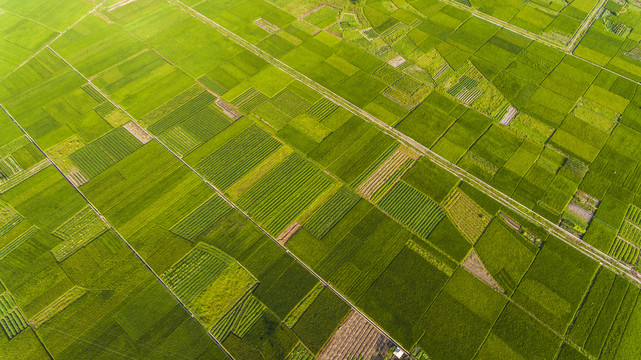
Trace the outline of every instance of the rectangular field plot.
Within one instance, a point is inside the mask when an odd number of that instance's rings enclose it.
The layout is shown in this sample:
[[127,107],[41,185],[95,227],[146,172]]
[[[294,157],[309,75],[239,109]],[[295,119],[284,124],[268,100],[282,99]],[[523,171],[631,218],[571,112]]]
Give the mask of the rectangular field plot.
[[331,197],[305,222],[304,226],[311,234],[320,239],[330,231],[351,209],[358,202],[359,197],[348,189],[343,187]]
[[401,147],[395,151],[370,174],[358,187],[357,191],[366,198],[375,202],[382,197],[414,162],[415,160],[412,156],[417,157],[411,150]]
[[231,208],[220,196],[214,196],[208,200],[172,227],[171,231],[176,234],[186,239],[193,241],[200,235],[226,214]]
[[193,308],[195,313],[207,323],[212,324],[222,318],[229,306],[242,296],[256,280],[232,258],[213,247],[200,242],[195,248],[163,274],[162,277],[167,284],[179,297]]
[[267,308],[257,299],[252,295],[253,291],[249,290],[214,326],[211,331],[213,336],[217,339],[222,342],[231,334],[235,335],[242,338],[260,318]]
[[206,157],[195,166],[196,170],[204,177],[218,187],[225,190],[243,177],[248,172],[280,148],[282,144],[263,130],[254,125],[252,125],[230,140]]
[[509,357],[515,359],[546,359],[553,358],[557,350],[561,344],[561,338],[558,337],[550,330],[512,303],[508,303],[495,324],[490,334],[478,352],[476,359],[491,359],[502,358],[505,354],[509,354]]
[[333,183],[332,179],[309,162],[295,154],[289,157],[277,167],[260,180],[238,199],[238,203],[272,235],[277,235],[283,230],[322,193]]
[[478,241],[475,247],[483,263],[491,275],[508,294],[513,293],[524,275],[528,270],[537,253],[537,248],[519,234],[505,224],[499,219],[494,219]]
[[526,309],[534,314],[540,319],[559,332],[565,331],[589,286],[597,268],[597,264],[587,261],[584,257],[556,238],[550,237],[545,244],[521,282],[513,298]]
[[426,313],[421,321],[426,328],[426,332],[419,342],[419,346],[430,355],[431,359],[443,360],[452,359],[472,359],[506,304],[506,299],[463,269],[459,267]]
[[438,204],[425,195],[403,181],[400,181],[391,189],[389,193],[382,198],[379,204],[381,208],[393,217],[397,219],[425,239],[445,215],[443,211]]
[[28,326],[27,322],[18,308],[11,294],[5,291],[6,292],[0,294],[0,326],[4,331],[9,340],[17,335]]
[[74,216],[53,232],[53,235],[65,240],[50,251],[59,263],[71,255],[81,247],[100,235],[105,232],[108,228],[107,224],[96,214],[92,208],[87,207]]
[[67,32],[53,43],[51,47],[84,75],[91,77],[115,65],[144,50],[144,44],[126,32],[117,25],[106,21],[102,18],[95,16],[87,16],[72,30]]
[[215,97],[208,92],[196,87],[192,87],[144,117],[142,122],[149,123],[148,130],[157,136],[163,143],[180,156],[186,155],[198,146],[214,137],[230,125],[229,119],[214,106]]
[[136,119],[142,117],[187,89],[194,84],[194,80],[168,63],[152,51],[147,51],[103,73],[94,80],[94,84],[105,91],[111,98],[117,102]]
[[80,171],[87,179],[91,179],[104,171],[108,168],[132,153],[143,145],[142,143],[124,128],[120,127],[108,133],[94,142],[69,155],[70,160],[77,166]]
[[[416,342],[425,333],[421,322],[417,320],[426,310],[448,278],[447,275],[426,261],[422,256],[408,248],[404,248],[366,292],[357,304],[379,324],[388,330],[395,340],[399,341],[401,345],[407,347]],[[393,297],[385,296],[391,292],[395,292],[399,296]]]
[[443,205],[444,209],[452,219],[454,223],[466,237],[470,241],[474,244],[480,237],[485,229],[489,224],[492,217],[461,190],[457,189],[445,201]]
[[3,77],[18,66],[36,51],[57,35],[57,32],[38,23],[9,12],[3,11],[0,15],[0,23],[4,24],[0,28],[0,50],[5,55],[0,62],[0,77]]

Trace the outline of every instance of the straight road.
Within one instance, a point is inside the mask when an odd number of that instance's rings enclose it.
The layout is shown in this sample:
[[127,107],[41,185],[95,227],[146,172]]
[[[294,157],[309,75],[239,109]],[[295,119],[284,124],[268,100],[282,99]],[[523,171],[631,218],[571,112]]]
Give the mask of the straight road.
[[[107,219],[69,178],[64,173],[61,169],[45,152],[33,139],[8,111],[7,109],[0,105],[0,107],[27,138],[45,157],[86,202],[91,208],[101,219],[120,239],[147,269],[166,289],[184,309],[205,331],[212,340],[216,343],[229,359],[234,359],[222,346],[220,342],[212,336],[208,329],[201,323],[182,301],[164,281],[151,267],[137,251],[130,244]],[[107,350],[111,350],[107,348],[103,348]]]
[[598,262],[609,269],[627,277],[641,287],[641,277],[633,268],[617,259],[610,256],[595,248],[528,208],[462,169],[413,139],[385,123],[301,73],[212,20],[178,0],[167,0],[178,6],[184,11],[199,19],[242,47],[258,56],[309,87],[315,90],[336,104],[345,108],[354,114],[377,126],[386,133],[431,160],[439,166],[463,180],[518,214],[545,229],[582,253]]
[[[225,194],[206,179],[192,167],[183,160],[179,155],[174,152],[163,142],[151,133],[148,134],[179,161],[209,186],[224,200],[233,208],[242,214],[258,228],[270,239],[281,247],[290,256],[314,276],[325,286],[329,288],[355,311],[363,317],[375,327],[383,334],[390,339],[400,348],[407,353],[409,353],[406,349],[402,348],[385,330],[380,327],[370,318],[345,297],[329,283],[327,282],[295,255],[281,244],[260,225],[253,220],[248,214],[227,198]],[[154,275],[162,283],[193,317],[197,320],[192,312],[186,306],[164,282],[126,240],[120,234],[116,229],[112,227],[108,221],[93,205],[77,187],[76,188],[99,216],[109,225]],[[117,103],[112,100],[109,95],[95,85],[72,65],[52,49],[48,48],[62,60],[97,91],[101,94],[116,107],[125,113],[131,120],[142,128],[145,129],[139,122]],[[209,335],[225,352],[230,357],[232,356],[227,352],[219,341],[206,329]],[[16,124],[18,123],[12,118]],[[27,133],[21,128],[25,134]],[[65,177],[67,176],[61,172]]]

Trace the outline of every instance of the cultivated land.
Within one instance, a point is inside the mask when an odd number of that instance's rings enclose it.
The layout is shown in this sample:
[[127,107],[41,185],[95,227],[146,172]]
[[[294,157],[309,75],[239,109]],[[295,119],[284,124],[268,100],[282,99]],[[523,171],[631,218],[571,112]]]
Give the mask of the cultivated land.
[[398,347],[411,359],[641,359],[641,312],[639,262],[641,246],[641,10],[637,2],[606,0],[541,1],[411,0],[348,1],[254,0],[231,2],[216,0],[75,0],[59,2],[0,0],[0,355],[2,359],[327,359],[390,359]]

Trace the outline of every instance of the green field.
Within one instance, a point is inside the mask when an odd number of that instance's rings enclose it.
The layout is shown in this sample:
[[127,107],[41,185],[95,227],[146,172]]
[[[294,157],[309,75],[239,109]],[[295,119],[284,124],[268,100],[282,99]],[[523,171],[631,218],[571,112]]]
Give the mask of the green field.
[[641,244],[641,47],[639,5],[628,1],[379,0],[322,2],[293,0],[85,1],[0,0],[0,91],[0,359],[165,359],[169,358],[208,359],[303,360],[330,358],[388,359],[398,346],[416,359],[640,359],[641,303],[638,299]]

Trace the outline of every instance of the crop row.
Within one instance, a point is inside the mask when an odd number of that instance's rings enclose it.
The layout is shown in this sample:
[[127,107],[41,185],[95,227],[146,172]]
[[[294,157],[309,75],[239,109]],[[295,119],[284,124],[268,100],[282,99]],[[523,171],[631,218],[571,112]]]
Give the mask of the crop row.
[[10,231],[24,220],[24,218],[18,214],[16,214],[11,218],[6,222],[6,223],[1,226],[0,227],[0,237],[4,236],[4,235]]
[[452,219],[454,223],[469,240],[474,243],[479,239],[485,229],[489,224],[492,217],[479,206],[469,197],[458,188],[444,203],[443,206]]
[[639,208],[631,204],[626,215],[626,219],[627,219],[631,222],[639,226],[641,226],[641,208]]
[[401,78],[392,85],[395,88],[399,90],[405,94],[410,95],[414,94],[420,87],[421,83],[413,79],[412,77],[406,75]]
[[125,157],[129,155],[142,146],[142,143],[124,128],[119,127],[106,134],[100,138],[71,154],[69,157],[87,178],[93,177],[99,174]]
[[252,87],[239,95],[231,101],[232,105],[237,106],[237,107],[257,94],[259,91]]
[[2,327],[9,339],[14,337],[28,326],[27,322],[17,310],[15,310],[0,318],[0,327]]
[[213,196],[190,214],[183,219],[171,229],[172,232],[188,240],[193,241],[213,224],[225,215],[231,207],[219,196]]
[[242,314],[233,332],[240,337],[243,337],[263,314],[267,308],[258,300],[252,296],[246,303],[243,309]]
[[10,294],[6,293],[0,295],[0,317],[7,316],[10,312],[14,310],[16,306],[15,302]]
[[178,154],[179,156],[183,156],[187,154],[201,143],[194,137],[188,132],[184,130],[181,126],[178,126],[166,131],[161,134],[158,138],[168,147],[174,152]]
[[163,276],[163,278],[176,294],[180,298],[187,302],[190,301],[203,290],[229,266],[231,260],[223,254],[205,245],[199,245],[187,255],[178,263],[170,268]]
[[609,294],[616,276],[611,272],[604,269],[601,269],[596,276],[588,293],[574,321],[569,330],[569,339],[575,343],[583,346],[587,340],[594,324],[598,317],[603,305]]
[[270,192],[285,179],[292,176],[298,169],[307,162],[299,155],[295,153],[286,159],[274,169],[262,178],[248,191],[241,196],[238,203],[242,208],[247,208],[252,206],[265,196],[266,193]]
[[624,221],[620,230],[619,235],[626,240],[638,246],[641,246],[641,229],[627,221]]
[[76,286],[75,286],[69,290],[50,304],[45,308],[31,318],[31,324],[37,328],[62,311],[78,299],[87,293],[86,289]]
[[70,155],[69,157],[73,163],[77,166],[86,178],[92,178],[98,175],[116,163],[105,153],[105,151],[92,143],[78,150]]
[[104,118],[116,109],[115,105],[108,101],[106,101],[101,103],[94,108],[94,110],[97,114],[103,118]]
[[20,172],[12,176],[7,180],[3,180],[6,182],[0,182],[0,193],[5,192],[17,185],[21,183],[33,175],[51,165],[51,163],[48,159],[44,159],[37,163],[26,170]]
[[92,86],[88,84],[81,86],[82,89],[98,103],[102,103],[106,101],[106,98],[97,90]]
[[249,210],[256,218],[259,221],[265,220],[268,216],[274,212],[276,207],[286,205],[286,201],[292,198],[294,194],[305,191],[309,183],[314,182],[315,178],[319,175],[319,171],[311,166],[303,166],[289,177],[281,179],[275,188],[268,192],[264,193],[266,195],[248,207]]
[[331,180],[317,168],[297,155],[292,155],[278,167],[270,172],[240,198],[238,203],[245,208],[259,222],[265,224],[268,232],[275,235],[282,230],[323,191],[331,184]]
[[221,342],[232,332],[240,337],[244,336],[258,319],[262,316],[266,308],[263,304],[252,295],[253,291],[251,290],[244,294],[242,298],[238,300],[236,304],[215,324],[211,331],[213,336]]
[[636,247],[618,237],[617,238],[610,249],[609,254],[625,262],[632,264],[636,264],[637,259],[639,255],[639,249]]
[[225,189],[230,186],[280,147],[281,143],[259,128],[252,126],[236,137],[229,141],[213,153],[201,161],[196,168],[203,176],[220,188]]
[[338,108],[338,106],[327,98],[323,97],[323,98],[316,102],[307,112],[307,114],[318,121],[321,121]]
[[180,125],[192,134],[201,142],[205,142],[209,140],[229,126],[229,121],[227,117],[219,111],[211,109],[210,107],[205,107],[196,114],[185,121]]
[[227,89],[223,86],[206,75],[204,75],[197,79],[197,80],[206,87],[210,90],[219,95],[221,95],[227,92]]
[[620,306],[625,296],[629,284],[625,279],[617,277],[611,289],[609,294],[600,311],[584,347],[585,350],[594,355],[598,356],[606,340],[609,331],[613,324]]
[[343,186],[338,192],[331,196],[325,204],[324,204],[306,221],[305,226],[308,231],[319,239],[323,238],[351,209],[358,201],[359,197]]
[[54,235],[64,240],[53,248],[51,252],[55,259],[60,262],[67,258],[86,244],[106,231],[108,227],[91,208],[87,207],[53,232]]
[[269,220],[263,222],[267,231],[274,235],[279,234],[302,212],[322,193],[332,184],[332,180],[323,173],[319,171],[312,179],[301,186],[301,188],[294,188],[297,193],[290,195],[285,195],[288,197],[282,201],[278,200],[274,200],[271,204],[277,206],[274,210],[269,210],[268,214]]
[[36,226],[29,228],[26,232],[22,234],[7,245],[0,249],[0,261],[3,259],[14,250],[21,246],[25,242],[39,230]]
[[90,237],[92,238],[103,232],[108,227],[90,207],[86,207],[79,212],[55,230],[54,229],[53,234],[63,240],[67,241],[76,238]]
[[468,105],[473,103],[477,98],[481,96],[483,92],[479,89],[473,89],[471,90],[465,89],[459,93],[456,97],[459,100],[463,102]]
[[0,160],[0,172],[7,175],[7,177],[22,171],[22,169],[12,156],[8,156]]
[[414,162],[412,158],[406,158],[405,160],[389,177],[371,196],[371,200],[374,202],[378,202],[384,194],[386,194],[389,189],[393,187],[396,182],[407,170]]
[[387,64],[383,65],[372,74],[378,77],[387,84],[392,84],[404,76],[404,75],[391,66]]
[[313,354],[308,351],[303,345],[299,343],[294,350],[290,353],[286,359],[287,360],[314,360],[314,358]]
[[272,99],[272,103],[281,110],[285,113],[293,118],[303,113],[308,110],[312,106],[309,102],[301,97],[290,90],[285,89],[278,94]]
[[263,103],[268,100],[268,97],[262,93],[261,92],[257,92],[256,94],[249,99],[238,106],[239,110],[244,111],[242,112],[248,113]]
[[382,209],[408,227],[424,238],[426,238],[433,229],[445,215],[438,204],[425,195],[403,181],[399,181],[381,201],[379,204]]
[[357,187],[379,168],[388,158],[388,157],[398,149],[399,145],[397,142],[395,142],[382,154],[362,173],[358,176],[359,177],[350,184],[354,187]]
[[160,134],[185,120],[206,106],[214,102],[215,98],[213,95],[205,91],[176,109],[153,124],[148,127],[149,131],[155,134]]

